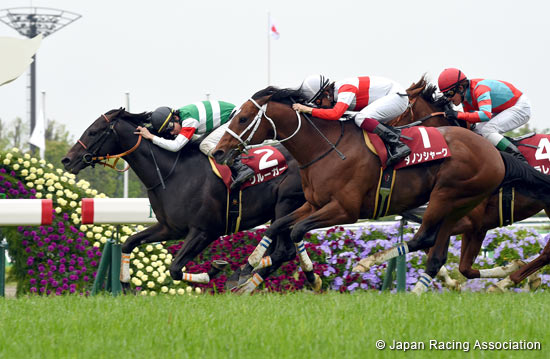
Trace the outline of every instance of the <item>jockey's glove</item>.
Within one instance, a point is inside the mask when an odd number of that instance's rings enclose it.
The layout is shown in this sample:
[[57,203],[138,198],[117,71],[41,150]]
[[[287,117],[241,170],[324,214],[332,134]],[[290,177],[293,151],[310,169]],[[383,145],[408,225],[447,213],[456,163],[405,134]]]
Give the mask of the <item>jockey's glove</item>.
[[452,109],[453,108],[448,108],[446,109],[445,110],[445,117],[450,120],[457,120],[458,118],[458,112]]

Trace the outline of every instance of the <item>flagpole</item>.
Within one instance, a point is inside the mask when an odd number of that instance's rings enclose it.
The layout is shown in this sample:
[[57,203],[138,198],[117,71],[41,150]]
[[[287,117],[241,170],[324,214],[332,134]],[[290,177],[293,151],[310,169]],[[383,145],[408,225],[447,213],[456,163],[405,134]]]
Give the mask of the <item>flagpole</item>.
[[271,35],[270,31],[271,31],[270,27],[271,27],[270,13],[269,10],[267,14],[268,18],[267,37],[267,84],[269,87],[270,83],[270,43]]

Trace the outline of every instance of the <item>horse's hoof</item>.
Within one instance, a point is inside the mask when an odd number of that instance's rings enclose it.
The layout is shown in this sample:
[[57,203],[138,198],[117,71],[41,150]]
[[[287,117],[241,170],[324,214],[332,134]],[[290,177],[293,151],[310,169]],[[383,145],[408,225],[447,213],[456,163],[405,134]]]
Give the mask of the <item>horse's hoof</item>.
[[357,264],[352,270],[353,272],[357,272],[361,273],[365,272],[369,270],[373,263],[369,258],[365,258],[360,261]]
[[241,295],[250,294],[256,289],[256,285],[253,282],[251,277],[249,280],[248,280],[244,283],[240,285],[236,289],[232,291],[234,294]]
[[491,284],[487,289],[487,293],[503,293],[507,290],[503,288],[502,288],[497,285],[493,284]]
[[252,274],[243,274],[241,271],[241,273],[238,280],[238,285],[239,287],[242,286],[252,278]]
[[238,283],[241,271],[241,270],[240,266],[226,281],[224,287],[226,291],[230,291],[234,289],[238,286]]
[[536,291],[541,285],[542,280],[541,279],[539,274],[538,273],[534,273],[528,277],[528,282],[529,290],[532,291]]
[[310,284],[312,289],[315,293],[320,293],[322,290],[322,280],[319,275],[315,273],[314,275],[315,279],[313,284]]
[[212,260],[211,266],[221,271],[225,270],[229,265],[229,262],[228,262],[224,260],[214,260],[213,262]]

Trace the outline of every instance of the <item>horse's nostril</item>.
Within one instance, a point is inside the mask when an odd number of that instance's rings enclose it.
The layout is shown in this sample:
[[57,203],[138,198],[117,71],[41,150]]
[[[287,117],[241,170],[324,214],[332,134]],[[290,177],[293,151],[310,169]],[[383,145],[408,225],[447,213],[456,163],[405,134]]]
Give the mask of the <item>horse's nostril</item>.
[[64,157],[61,161],[62,164],[65,165],[66,165],[70,163],[70,159],[68,157]]
[[223,150],[218,150],[214,152],[212,156],[213,156],[215,160],[216,158],[216,161],[221,160],[222,156],[223,158],[224,152]]

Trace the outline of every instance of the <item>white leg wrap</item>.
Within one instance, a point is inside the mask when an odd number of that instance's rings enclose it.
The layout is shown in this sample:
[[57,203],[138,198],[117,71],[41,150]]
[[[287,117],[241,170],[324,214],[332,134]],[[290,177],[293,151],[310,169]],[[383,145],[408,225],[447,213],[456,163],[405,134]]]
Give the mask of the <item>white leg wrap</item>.
[[409,253],[409,251],[407,243],[400,243],[394,247],[384,251],[378,252],[358,262],[358,265],[353,268],[353,271],[360,272],[364,272],[368,270],[372,265],[379,264],[383,263],[390,259]]
[[414,293],[418,295],[419,295],[427,291],[431,285],[432,277],[424,273],[419,277],[418,281],[412,291]]
[[264,236],[248,259],[249,264],[253,267],[257,267],[265,253],[267,249],[272,242],[272,241],[269,237]]
[[508,275],[507,277],[496,283],[495,286],[499,288],[502,291],[506,291],[507,289],[515,284],[510,278]]
[[183,272],[183,277],[182,279],[189,282],[200,283],[209,283],[210,279],[208,273],[206,273],[192,274]]
[[265,256],[267,257],[263,257],[258,265],[258,266],[255,267],[255,271],[256,270],[268,267],[272,265],[272,261],[270,256]]
[[505,266],[497,267],[490,269],[479,269],[480,274],[480,278],[503,278],[507,276],[515,271],[525,264],[521,261],[514,260],[514,261],[510,263]]
[[119,278],[121,282],[125,283],[129,283],[130,281],[129,265],[130,263],[130,254],[124,253],[122,253],[121,258],[121,263],[120,278]]
[[240,294],[247,294],[251,293],[263,282],[263,278],[257,273],[255,273],[252,277],[245,282],[239,289],[238,292]]
[[305,271],[311,271],[313,270],[313,266],[312,262],[307,253],[304,242],[300,241],[299,243],[296,243],[296,247],[300,261],[301,265],[301,268]]
[[450,277],[449,273],[446,267],[444,266],[443,265],[437,275],[440,279],[444,281],[446,287],[454,289],[458,288],[457,287],[458,282]]

